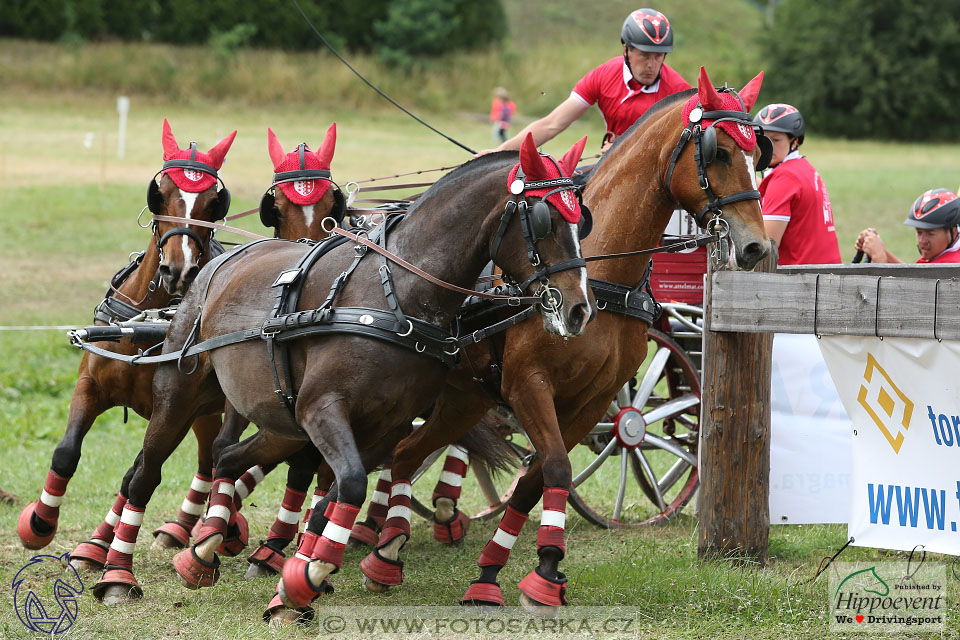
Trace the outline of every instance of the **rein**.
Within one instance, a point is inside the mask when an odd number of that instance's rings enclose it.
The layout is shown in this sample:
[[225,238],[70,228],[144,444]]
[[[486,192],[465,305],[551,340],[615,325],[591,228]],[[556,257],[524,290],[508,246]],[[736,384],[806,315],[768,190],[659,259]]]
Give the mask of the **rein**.
[[[153,214],[151,219],[156,222],[163,222],[184,223],[192,225],[200,226],[216,230],[223,230],[250,238],[256,240],[265,238],[265,236],[237,228],[217,223],[174,216],[170,216]],[[243,214],[238,214],[238,217],[247,213]],[[170,231],[165,237],[170,235]]]

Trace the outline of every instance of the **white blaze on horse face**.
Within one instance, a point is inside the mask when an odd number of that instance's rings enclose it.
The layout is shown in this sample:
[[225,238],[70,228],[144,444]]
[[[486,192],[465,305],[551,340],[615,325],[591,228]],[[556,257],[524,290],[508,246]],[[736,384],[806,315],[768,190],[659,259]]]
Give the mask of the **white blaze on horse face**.
[[[199,194],[184,191],[180,188],[180,193],[185,205],[185,217],[189,219]],[[185,234],[181,239],[182,245],[182,250],[184,258],[184,265],[188,265],[192,263],[195,263],[199,260],[193,260],[193,255],[189,243],[189,239]]]
[[[559,335],[565,337],[570,337],[574,335],[572,331],[566,325],[565,315],[562,313],[563,306],[556,312],[546,312],[541,307],[541,312],[546,323]],[[580,245],[578,240],[579,230],[577,224],[569,223],[566,226],[572,235],[572,240],[575,245],[575,255],[578,259],[582,257]],[[582,267],[579,268],[580,278],[580,292],[585,300],[589,300],[589,295],[587,289],[588,281],[586,269]]]
[[311,225],[314,217],[314,204],[301,205],[303,211],[305,223],[308,228]]
[[755,165],[754,166],[753,160],[750,154],[743,150],[741,150],[746,162],[747,170],[751,180],[752,188],[757,191],[758,187]]

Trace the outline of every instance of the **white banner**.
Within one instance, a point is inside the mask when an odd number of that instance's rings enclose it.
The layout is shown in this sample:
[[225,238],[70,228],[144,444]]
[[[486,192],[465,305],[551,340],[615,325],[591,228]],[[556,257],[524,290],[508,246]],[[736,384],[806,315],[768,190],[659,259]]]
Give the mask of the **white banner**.
[[907,550],[921,544],[926,551],[960,555],[960,464],[960,342],[910,339],[880,339],[849,336],[823,337],[819,343],[832,377],[853,425],[849,535],[855,538],[855,546]]
[[771,384],[771,455],[769,512],[771,524],[845,523],[849,512],[851,425],[813,335],[776,334],[774,339]]

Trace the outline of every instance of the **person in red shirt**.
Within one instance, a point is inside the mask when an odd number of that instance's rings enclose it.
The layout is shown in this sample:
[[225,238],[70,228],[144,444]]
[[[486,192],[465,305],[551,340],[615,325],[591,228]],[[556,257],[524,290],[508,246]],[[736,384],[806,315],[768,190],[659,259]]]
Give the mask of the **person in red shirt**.
[[833,264],[842,262],[835,230],[832,209],[828,192],[820,175],[798,149],[804,140],[805,129],[802,115],[795,107],[785,104],[770,104],[761,109],[753,121],[763,128],[764,134],[774,144],[770,167],[759,185],[762,212],[767,233],[777,243],[779,252],[778,265],[807,264]]
[[507,140],[507,133],[512,117],[516,110],[516,105],[509,97],[507,90],[502,87],[497,87],[494,91],[494,97],[492,101],[489,119],[493,126],[494,143],[498,140],[502,143]]
[[[916,199],[904,224],[915,228],[918,250],[921,255],[917,262],[921,264],[946,263],[960,263],[960,199],[955,192],[941,188],[926,191]],[[860,233],[855,244],[856,251],[863,251],[874,263],[898,263],[902,262],[886,248],[876,229],[868,228]]]
[[607,149],[615,137],[622,134],[657,101],[669,95],[692,88],[681,76],[664,62],[667,53],[673,50],[673,28],[662,13],[646,7],[631,13],[626,19],[621,30],[622,56],[615,57],[589,72],[577,83],[570,96],[546,116],[531,123],[515,136],[500,145],[494,151],[519,149],[526,134],[532,132],[537,146],[542,145],[563,131],[586,112],[591,105],[597,103],[607,128],[602,151]]

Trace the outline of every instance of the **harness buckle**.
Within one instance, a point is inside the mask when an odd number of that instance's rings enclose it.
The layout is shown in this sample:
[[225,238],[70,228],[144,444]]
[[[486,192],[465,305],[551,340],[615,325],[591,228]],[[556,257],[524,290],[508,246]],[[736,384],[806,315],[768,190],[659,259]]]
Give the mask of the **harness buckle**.
[[268,331],[265,324],[261,327],[260,338],[267,340],[272,339],[281,332],[279,328]]
[[517,307],[521,306],[521,301],[519,297],[510,297],[507,301],[508,306]]
[[474,344],[478,344],[483,338],[483,336],[482,335],[478,336],[478,334],[482,331],[480,330],[475,330],[471,335],[472,341],[473,339]]

